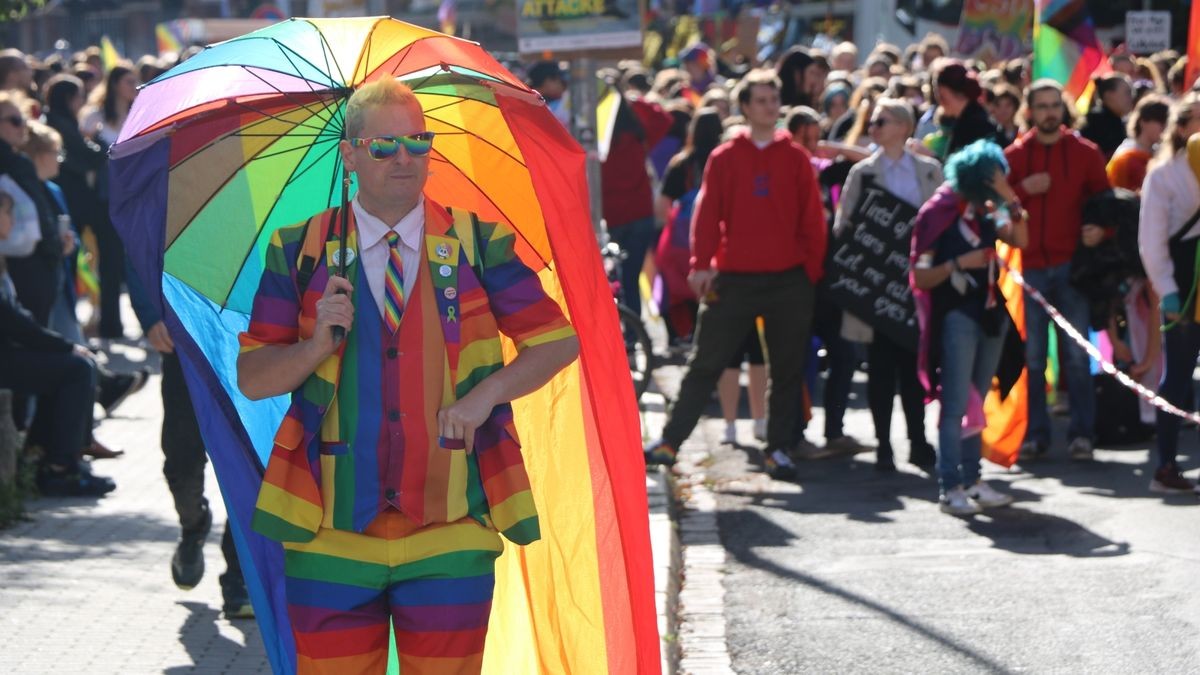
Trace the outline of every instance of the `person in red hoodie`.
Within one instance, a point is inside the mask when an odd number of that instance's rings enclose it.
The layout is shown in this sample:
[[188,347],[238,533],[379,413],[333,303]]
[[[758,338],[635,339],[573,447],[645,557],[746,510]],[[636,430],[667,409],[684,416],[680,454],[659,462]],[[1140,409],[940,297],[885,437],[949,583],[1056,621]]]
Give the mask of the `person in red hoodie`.
[[808,152],[796,143],[788,132],[776,129],[780,111],[780,82],[772,71],[759,70],[746,74],[736,96],[749,128],[711,152],[697,198],[692,222],[690,283],[702,302],[697,319],[694,347],[678,394],[660,438],[645,447],[646,462],[672,464],[678,447],[690,435],[728,362],[742,345],[758,316],[763,316],[769,375],[765,468],[774,479],[794,479],[796,467],[788,454],[796,439],[790,414],[798,409],[804,360],[811,329],[815,285],[822,275],[827,236],[820,191]]
[[626,306],[639,315],[642,311],[638,279],[648,252],[656,234],[652,186],[647,168],[647,154],[667,133],[673,124],[673,117],[658,105],[638,97],[635,90],[629,89],[623,96],[617,111],[609,151],[601,166],[602,213],[610,238],[620,245],[627,255],[621,263],[621,279],[623,299]]
[[[1025,280],[1047,298],[1077,330],[1086,335],[1089,321],[1088,302],[1069,282],[1070,261],[1081,239],[1083,203],[1091,196],[1111,188],[1105,171],[1106,161],[1097,146],[1062,125],[1066,112],[1061,84],[1044,78],[1033,83],[1026,92],[1026,104],[1031,114],[1032,128],[1004,151],[1011,168],[1008,179],[1029,214],[1029,243],[1022,253]],[[1047,409],[1045,375],[1048,344],[1049,315],[1027,296],[1026,309],[1028,384],[1028,427],[1020,455],[1028,460],[1044,455],[1051,442],[1050,417]],[[1095,397],[1086,352],[1070,340],[1062,340],[1057,348],[1069,388],[1070,412],[1068,455],[1075,460],[1091,460],[1094,433]]]

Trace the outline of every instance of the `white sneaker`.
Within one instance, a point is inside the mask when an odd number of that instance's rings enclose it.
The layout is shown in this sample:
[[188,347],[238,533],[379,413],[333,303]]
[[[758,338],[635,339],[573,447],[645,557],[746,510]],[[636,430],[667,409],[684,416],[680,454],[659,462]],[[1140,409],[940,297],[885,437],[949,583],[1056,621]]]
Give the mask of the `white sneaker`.
[[1093,446],[1091,440],[1084,437],[1077,437],[1070,442],[1067,449],[1070,459],[1077,461],[1089,461],[1094,459]]
[[723,444],[736,444],[737,441],[736,422],[727,422],[724,432],[723,439]]
[[940,508],[942,512],[954,515],[974,515],[980,513],[982,510],[980,506],[968,498],[966,493],[961,486],[952,489],[945,494],[941,499],[941,503]]
[[761,442],[766,442],[767,438],[767,432],[766,419],[760,418],[754,420],[754,429],[753,434],[755,439]]
[[1007,506],[1013,502],[1013,496],[997,491],[985,482],[980,481],[966,490],[966,495],[977,503],[979,507],[988,508]]

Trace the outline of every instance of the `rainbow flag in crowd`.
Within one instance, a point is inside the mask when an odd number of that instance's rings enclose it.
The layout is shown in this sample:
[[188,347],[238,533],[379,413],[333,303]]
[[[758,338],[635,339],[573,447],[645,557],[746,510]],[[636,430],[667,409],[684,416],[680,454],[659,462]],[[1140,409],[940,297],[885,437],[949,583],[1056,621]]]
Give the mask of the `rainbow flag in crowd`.
[[1066,94],[1076,101],[1076,105],[1085,111],[1091,97],[1093,75],[1106,72],[1110,69],[1103,47],[1097,37],[1091,14],[1084,0],[1035,0],[1033,79],[1049,77],[1062,84]]
[[160,23],[156,25],[155,32],[158,52],[160,56],[169,52],[179,53],[183,51],[184,47],[182,36],[177,31],[172,29],[172,25],[168,23]]
[[107,73],[115,67],[121,59],[121,56],[108,36],[104,35],[101,39],[100,44],[102,65],[105,73]]
[[[1028,373],[1026,368],[1006,397],[1002,398],[998,387],[993,386],[985,399],[984,406],[987,425],[982,433],[982,456],[989,461],[1005,467],[1010,467],[1017,461],[1028,425]],[[1024,306],[1024,293],[1008,270],[1022,270],[1020,250],[1001,243],[997,245],[999,257],[1006,263],[1001,267],[998,283],[1009,313],[1022,339],[1027,339]]]

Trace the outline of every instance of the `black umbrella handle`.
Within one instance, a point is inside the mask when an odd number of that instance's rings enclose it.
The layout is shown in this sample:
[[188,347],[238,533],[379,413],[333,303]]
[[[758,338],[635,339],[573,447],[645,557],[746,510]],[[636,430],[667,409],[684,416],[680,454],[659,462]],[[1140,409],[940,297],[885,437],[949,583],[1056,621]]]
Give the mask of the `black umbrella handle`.
[[[342,207],[339,213],[339,254],[336,261],[338,266],[337,277],[346,278],[347,232],[349,211],[351,206],[348,202],[348,195],[350,180],[347,172],[343,169]],[[333,343],[336,347],[345,337],[346,327],[336,325],[331,327]],[[344,294],[344,291],[338,291],[339,294]]]

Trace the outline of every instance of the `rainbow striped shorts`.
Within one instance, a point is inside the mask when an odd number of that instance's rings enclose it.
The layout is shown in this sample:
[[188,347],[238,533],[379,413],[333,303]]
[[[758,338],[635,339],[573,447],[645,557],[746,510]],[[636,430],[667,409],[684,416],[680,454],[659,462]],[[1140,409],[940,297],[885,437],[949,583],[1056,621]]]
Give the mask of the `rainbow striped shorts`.
[[285,543],[286,598],[297,649],[298,673],[385,673],[391,621],[402,675],[480,672],[494,585],[494,562],[503,549],[499,535],[470,518],[421,527],[397,510],[387,509],[361,533],[322,528],[310,543]]

